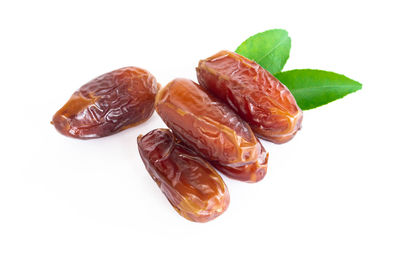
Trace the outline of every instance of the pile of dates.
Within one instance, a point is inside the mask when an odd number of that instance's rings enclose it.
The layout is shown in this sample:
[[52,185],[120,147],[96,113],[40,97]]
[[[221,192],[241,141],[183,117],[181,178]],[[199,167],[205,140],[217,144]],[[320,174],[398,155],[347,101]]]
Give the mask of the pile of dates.
[[155,109],[169,129],[156,129],[138,137],[137,141],[140,155],[148,172],[179,214],[194,222],[207,222],[222,214],[228,207],[230,199],[226,184],[216,170],[231,178],[247,182],[257,182],[265,177],[267,170],[268,154],[257,137],[276,143],[284,143],[292,139],[301,126],[302,112],[289,90],[271,74],[256,63],[233,52],[222,51],[204,60],[201,60],[196,69],[199,84],[188,79],[178,78],[161,88],[154,76],[145,70],[135,67],[122,68],[102,75],[82,86],[54,116],[52,123],[59,132],[67,136],[83,139],[89,139],[107,136],[136,125],[145,121],[151,116]]

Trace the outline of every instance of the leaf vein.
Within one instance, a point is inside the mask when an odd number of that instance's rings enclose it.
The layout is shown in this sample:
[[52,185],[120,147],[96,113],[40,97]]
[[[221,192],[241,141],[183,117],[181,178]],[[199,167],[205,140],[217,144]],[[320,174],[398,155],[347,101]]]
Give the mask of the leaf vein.
[[344,85],[338,86],[340,85],[324,85],[322,86],[307,87],[301,88],[295,88],[287,87],[291,90],[290,91],[296,92],[307,91],[311,89],[325,89],[329,88],[338,89],[344,89],[349,90],[356,89],[356,90],[361,88],[359,85],[355,86]]
[[285,37],[283,40],[279,41],[279,42],[276,46],[275,45],[272,49],[259,59],[260,60],[256,62],[261,63],[263,59],[267,57],[269,55],[276,49],[286,41],[290,38],[289,37]]

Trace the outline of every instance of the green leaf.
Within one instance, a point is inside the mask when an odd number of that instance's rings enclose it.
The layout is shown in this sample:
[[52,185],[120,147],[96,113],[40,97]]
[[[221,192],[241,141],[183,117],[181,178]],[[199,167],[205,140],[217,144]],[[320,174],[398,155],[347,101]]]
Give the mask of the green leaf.
[[289,36],[287,31],[282,29],[275,29],[269,30],[253,35],[246,40],[237,48],[235,52],[252,60],[256,62],[271,73],[274,74],[282,70],[289,56],[291,45],[291,40]]
[[308,69],[299,69],[297,70],[292,70],[279,73],[275,75],[282,83],[286,85],[294,96],[300,108],[304,110],[312,109],[328,103],[343,97],[348,94],[356,91],[362,89],[362,84],[343,75],[332,72]]

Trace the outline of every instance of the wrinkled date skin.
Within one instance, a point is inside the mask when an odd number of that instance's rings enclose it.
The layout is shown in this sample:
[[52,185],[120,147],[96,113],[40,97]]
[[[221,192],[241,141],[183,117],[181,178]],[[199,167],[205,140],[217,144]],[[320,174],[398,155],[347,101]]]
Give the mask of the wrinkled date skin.
[[155,97],[160,87],[153,75],[145,70],[135,67],[126,67],[107,73],[96,78],[84,85],[77,91],[73,94],[69,100],[53,117],[52,123],[59,132],[67,136],[83,139],[97,138],[110,135],[143,122],[149,118],[154,111],[154,107]]
[[226,51],[222,51],[204,60],[201,60],[196,70],[199,83],[221,99],[230,105],[243,119],[247,121],[255,133],[262,138],[275,143],[284,143],[293,138],[297,131],[301,128],[302,116],[302,111],[298,106],[293,96],[287,88],[277,79],[273,75],[256,63],[242,56],[232,52]]
[[138,136],[138,146],[140,154],[146,168],[153,179],[158,185],[176,211],[181,215],[187,219],[196,222],[206,222],[211,220],[222,214],[228,207],[230,200],[229,192],[223,180],[209,163],[197,155],[191,150],[184,145],[177,141],[171,131],[167,129],[156,129],[143,136]]
[[268,154],[255,136],[247,123],[243,120],[227,105],[208,93],[199,85],[190,80],[184,79],[175,79],[162,89],[161,89],[156,98],[156,110],[168,127],[172,129],[173,133],[187,145],[194,149],[197,153],[209,161],[222,172],[232,178],[249,182],[256,182],[260,180],[265,176],[267,169]]

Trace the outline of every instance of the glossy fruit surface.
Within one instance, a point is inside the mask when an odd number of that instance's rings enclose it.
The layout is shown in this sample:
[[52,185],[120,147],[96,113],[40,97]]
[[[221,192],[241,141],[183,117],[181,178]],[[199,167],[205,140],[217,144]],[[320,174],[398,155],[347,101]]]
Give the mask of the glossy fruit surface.
[[211,163],[220,171],[229,177],[235,179],[252,183],[253,182],[257,182],[264,178],[265,174],[266,176],[268,161],[269,153],[265,151],[265,149],[260,142],[261,151],[256,160],[247,164],[239,166],[226,165],[222,165],[218,162]]
[[96,78],[84,85],[74,93],[68,101],[53,117],[52,123],[59,132],[67,136],[83,139],[97,138],[110,135],[143,122],[149,118],[154,111],[154,107],[155,97],[159,89],[159,85],[153,75],[145,70],[135,67],[126,67],[102,75]]
[[298,106],[295,99],[288,89],[277,79],[270,73],[254,62],[236,53],[227,51],[222,51],[204,60],[201,60],[196,70],[199,83],[226,103],[245,120],[247,121],[255,133],[262,138],[277,143],[283,143],[292,139],[301,126],[303,116],[302,111]]
[[[248,124],[243,120],[228,106],[207,92],[199,85],[190,80],[184,79],[175,79],[162,89],[160,91],[156,99],[156,110],[168,127],[172,129],[173,133],[179,138],[188,146],[192,148],[200,155],[219,168],[226,168],[220,170],[233,178],[244,181],[253,182],[261,180],[266,175],[268,156],[260,143],[253,133]],[[226,172],[230,170],[235,170],[231,173]]]
[[228,207],[230,200],[229,192],[223,180],[209,163],[200,157],[178,141],[169,129],[156,129],[143,136],[138,136],[138,146],[140,154],[146,168],[153,179],[158,185],[176,211],[181,215],[187,219],[196,222],[206,222],[211,220],[222,214]]

